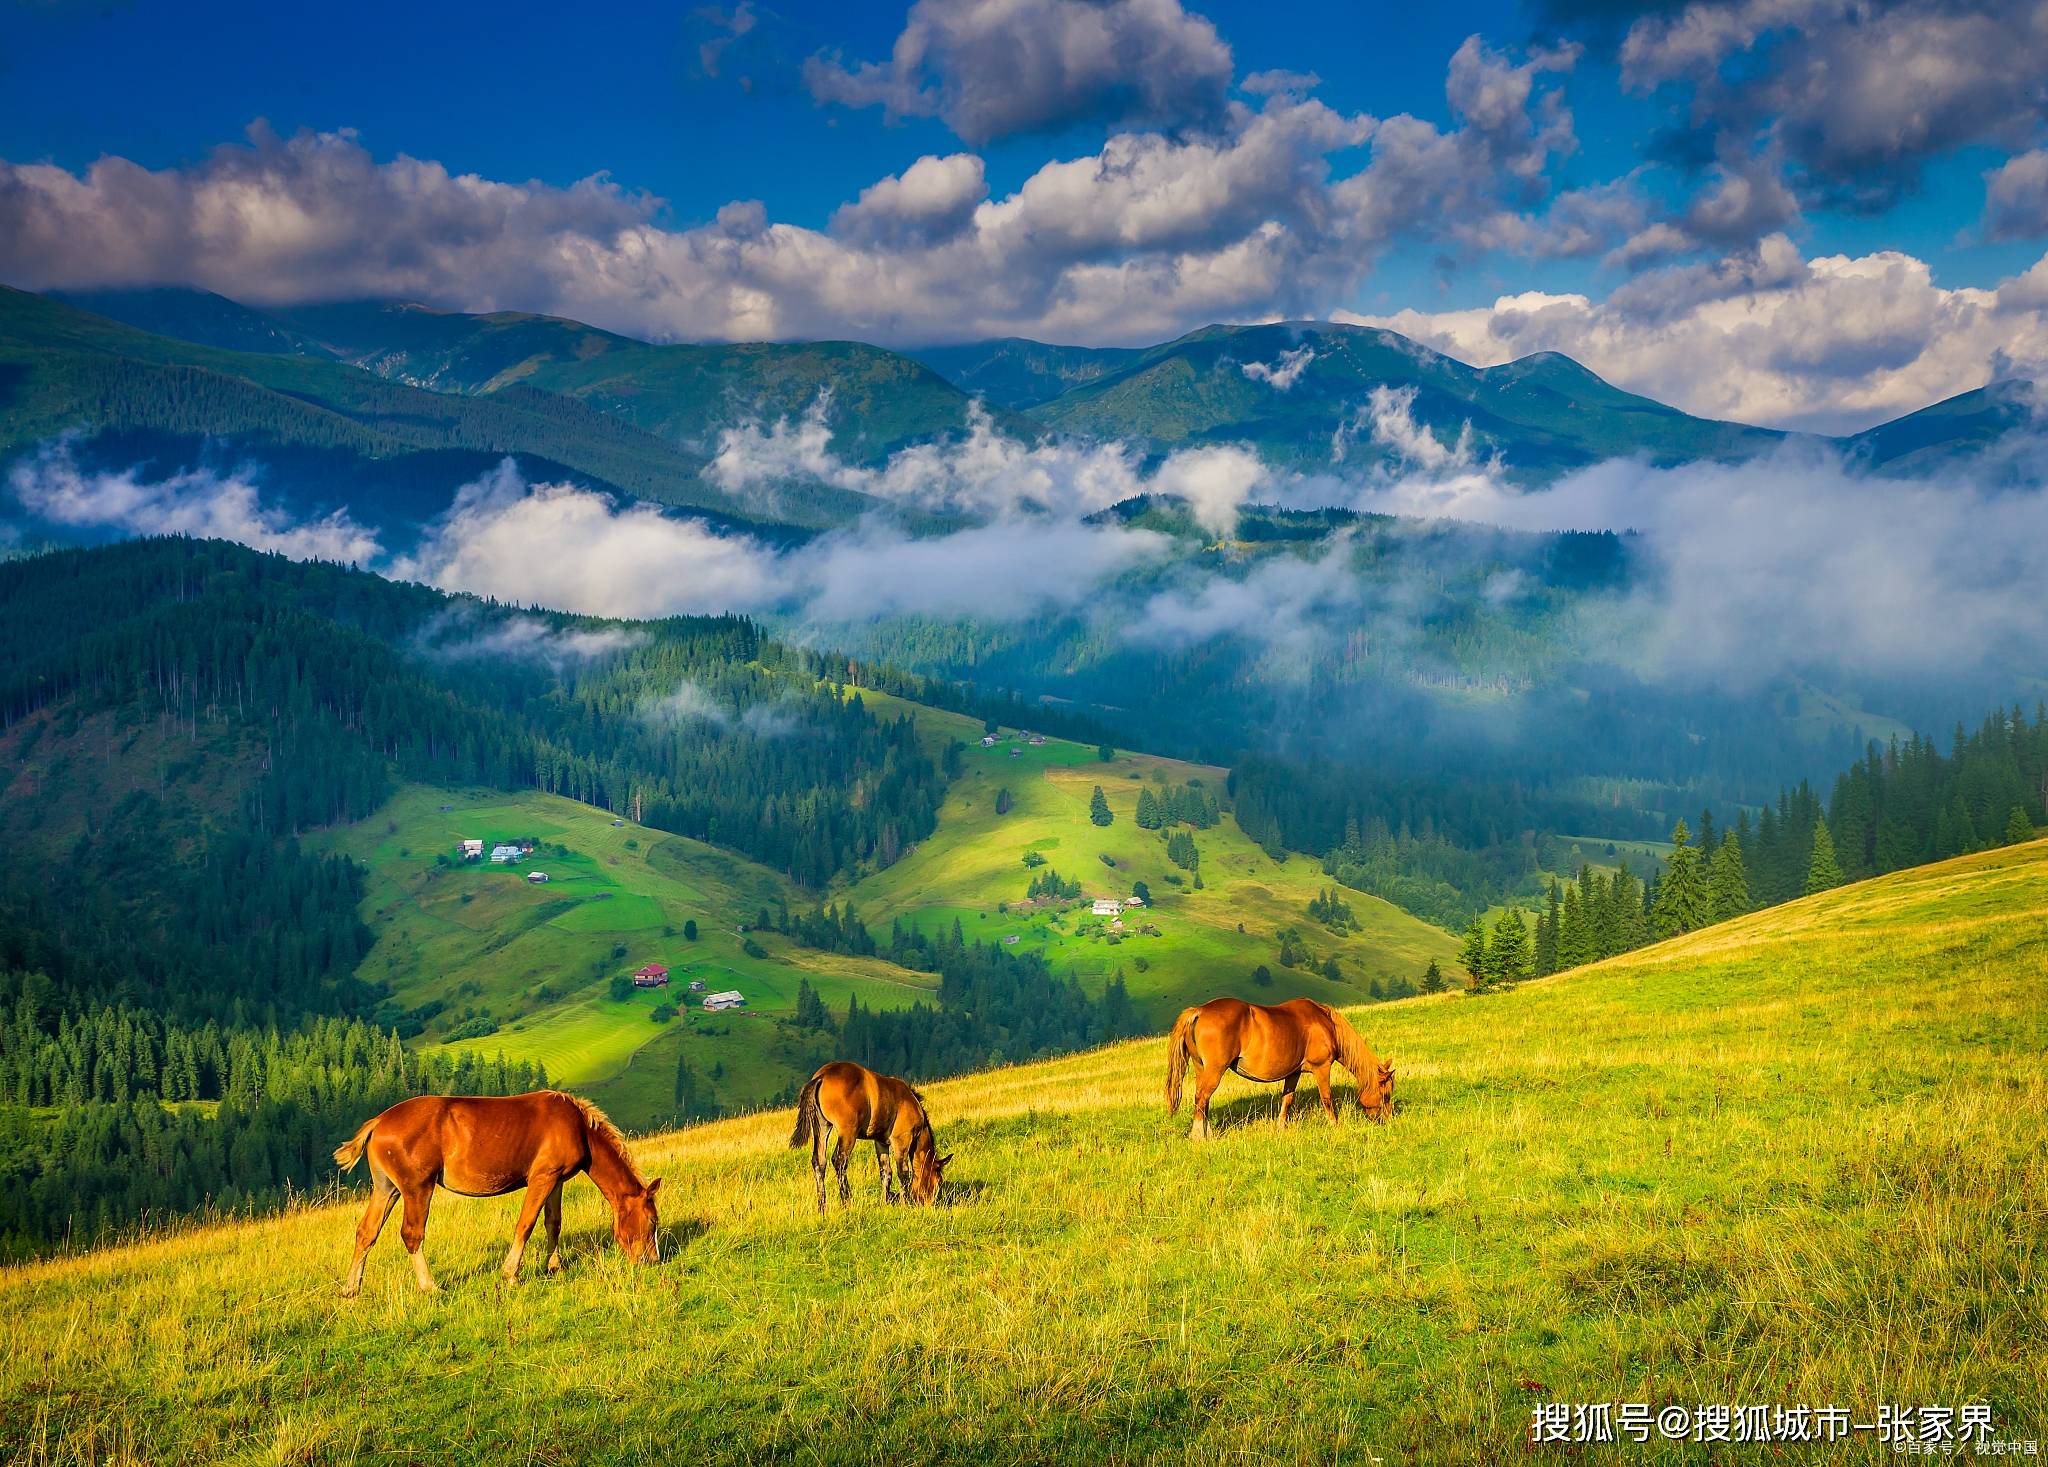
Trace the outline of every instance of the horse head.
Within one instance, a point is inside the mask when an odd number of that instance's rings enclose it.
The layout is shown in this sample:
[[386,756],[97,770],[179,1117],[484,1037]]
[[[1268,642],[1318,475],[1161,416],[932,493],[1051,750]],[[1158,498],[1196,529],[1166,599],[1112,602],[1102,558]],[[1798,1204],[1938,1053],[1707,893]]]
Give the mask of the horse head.
[[1383,1122],[1391,1116],[1394,1106],[1394,1081],[1395,1071],[1392,1063],[1380,1062],[1377,1067],[1376,1084],[1376,1098],[1373,1104],[1365,1104],[1361,1096],[1361,1108],[1376,1121]]
[[919,1204],[930,1205],[936,1201],[943,1179],[943,1171],[953,1158],[950,1153],[944,1156],[937,1155],[934,1135],[928,1125],[919,1128],[912,1143],[912,1161],[911,1196]]
[[635,1262],[650,1263],[659,1261],[658,1213],[657,1196],[662,1180],[657,1178],[638,1191],[621,1194],[613,1204],[615,1238],[626,1255]]

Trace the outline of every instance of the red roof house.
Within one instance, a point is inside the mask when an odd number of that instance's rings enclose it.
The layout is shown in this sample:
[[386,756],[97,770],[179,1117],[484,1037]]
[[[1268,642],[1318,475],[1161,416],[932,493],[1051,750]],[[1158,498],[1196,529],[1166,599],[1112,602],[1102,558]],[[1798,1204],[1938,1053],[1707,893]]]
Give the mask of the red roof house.
[[637,970],[632,976],[635,987],[651,988],[668,986],[669,978],[669,968],[659,963],[649,963]]

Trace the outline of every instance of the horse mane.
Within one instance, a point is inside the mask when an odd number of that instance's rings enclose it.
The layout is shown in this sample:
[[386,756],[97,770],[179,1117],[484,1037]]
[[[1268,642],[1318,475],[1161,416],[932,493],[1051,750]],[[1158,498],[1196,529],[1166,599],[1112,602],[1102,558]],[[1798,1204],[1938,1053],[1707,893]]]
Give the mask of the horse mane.
[[1324,1011],[1331,1020],[1340,1063],[1354,1075],[1362,1094],[1368,1084],[1378,1085],[1377,1060],[1369,1045],[1343,1015],[1332,1006],[1322,1005]]
[[636,1185],[644,1189],[646,1184],[631,1156],[622,1134],[608,1116],[592,1102],[579,1096],[558,1091],[554,1093],[574,1104],[582,1114],[590,1131],[606,1142],[616,1154],[624,1168]]

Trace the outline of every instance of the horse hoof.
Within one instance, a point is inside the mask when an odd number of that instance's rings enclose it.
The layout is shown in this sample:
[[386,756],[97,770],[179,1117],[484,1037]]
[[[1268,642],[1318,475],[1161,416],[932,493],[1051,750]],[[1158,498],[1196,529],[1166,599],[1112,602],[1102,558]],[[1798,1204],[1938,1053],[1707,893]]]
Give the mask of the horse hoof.
[[339,1297],[345,1300],[351,1300],[358,1297],[359,1289],[353,1286],[343,1285],[339,1291]]
[[558,1275],[564,1271],[564,1264],[558,1259],[549,1261],[546,1267],[546,1273],[549,1275]]

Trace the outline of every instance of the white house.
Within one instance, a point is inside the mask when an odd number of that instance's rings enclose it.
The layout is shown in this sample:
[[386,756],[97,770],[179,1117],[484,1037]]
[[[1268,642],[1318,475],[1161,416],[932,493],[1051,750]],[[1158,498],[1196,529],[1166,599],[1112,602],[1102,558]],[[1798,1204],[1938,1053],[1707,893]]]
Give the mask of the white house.
[[702,1002],[702,1007],[707,1011],[714,1011],[745,1007],[747,1001],[739,991],[731,990],[707,995]]
[[1092,915],[1118,917],[1123,909],[1121,903],[1115,898],[1100,898],[1094,900],[1092,907]]
[[531,884],[547,884],[551,879],[547,873],[540,871],[529,872],[526,878]]
[[981,747],[988,748],[994,747],[997,742],[996,736],[992,734],[987,734],[980,741]]
[[1132,895],[1124,900],[1123,904],[1125,908],[1130,909],[1142,908],[1146,905],[1144,901],[1136,895]]
[[491,862],[497,864],[513,863],[522,859],[523,853],[517,845],[500,844],[494,847],[490,854]]
[[481,859],[485,845],[481,838],[461,840],[461,848],[464,861]]

